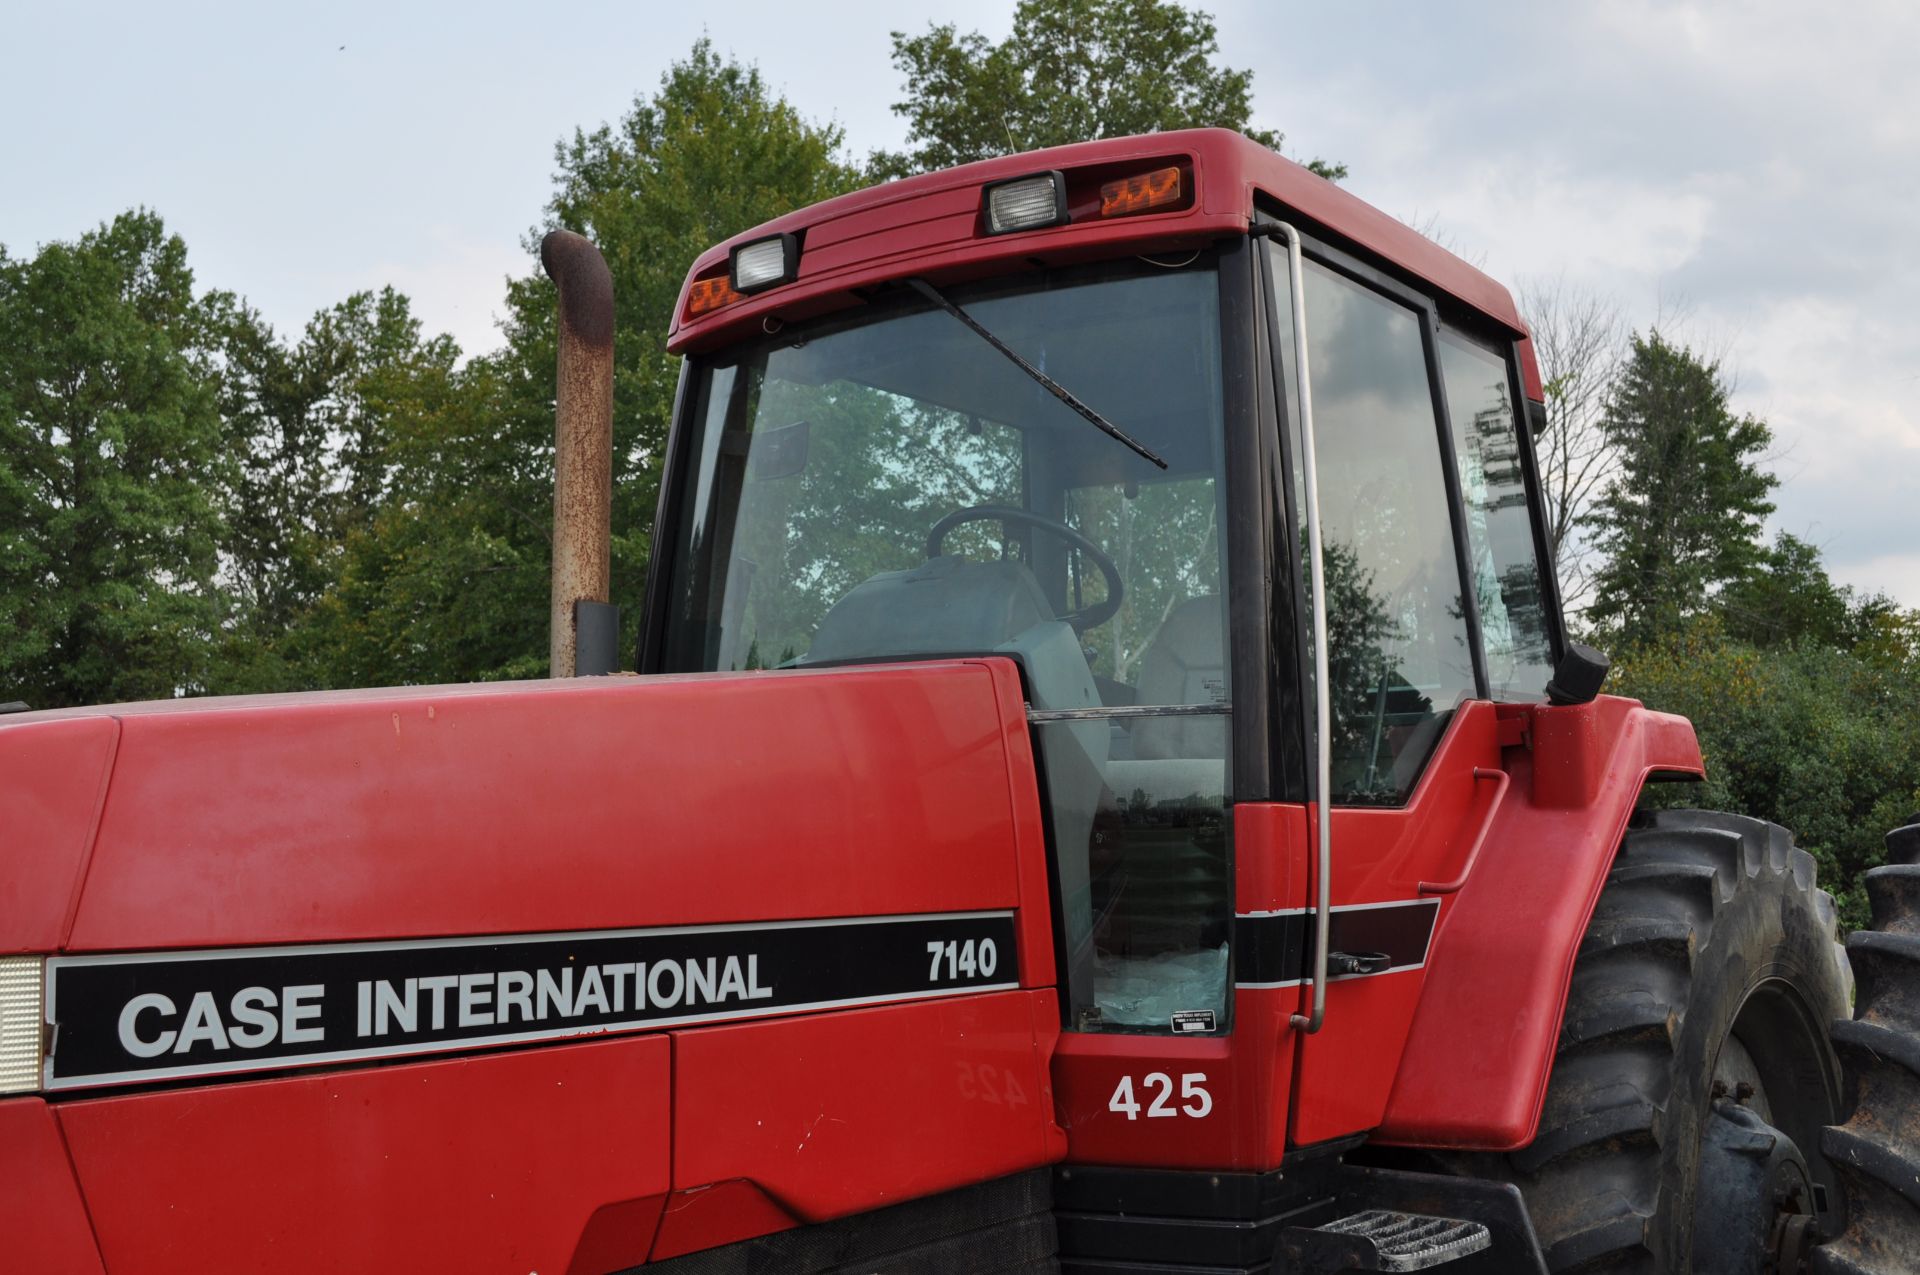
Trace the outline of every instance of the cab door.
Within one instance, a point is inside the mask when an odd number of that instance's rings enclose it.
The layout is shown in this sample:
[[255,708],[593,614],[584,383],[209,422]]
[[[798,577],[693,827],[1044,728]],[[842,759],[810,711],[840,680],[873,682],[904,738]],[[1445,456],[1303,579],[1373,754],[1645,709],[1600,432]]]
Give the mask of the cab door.
[[[1536,698],[1545,686],[1551,654],[1508,361],[1444,325],[1433,302],[1343,254],[1315,245],[1302,260],[1327,611],[1332,769],[1331,969],[1323,1029],[1298,1036],[1289,1141],[1296,1146],[1366,1130],[1380,1121],[1423,982],[1427,954],[1470,859],[1507,792],[1495,695]],[[1267,266],[1275,350],[1289,411],[1283,424],[1296,523],[1304,502],[1287,253],[1270,239]],[[1311,998],[1311,969],[1303,969],[1302,1004]],[[1302,684],[1311,687],[1311,652],[1303,656]],[[1304,913],[1309,952],[1315,917]],[[1303,599],[1312,587],[1298,571]]]

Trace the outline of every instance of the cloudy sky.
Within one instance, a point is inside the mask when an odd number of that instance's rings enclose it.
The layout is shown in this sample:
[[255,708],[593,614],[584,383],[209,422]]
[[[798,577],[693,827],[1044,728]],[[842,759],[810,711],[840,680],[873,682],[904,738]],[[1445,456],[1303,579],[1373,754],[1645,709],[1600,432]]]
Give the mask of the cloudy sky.
[[[1508,284],[1558,277],[1614,295],[1635,325],[1682,313],[1682,336],[1727,355],[1740,405],[1774,425],[1781,487],[1775,525],[1820,543],[1837,578],[1920,605],[1920,173],[1920,5],[1863,0],[1845,4],[1314,4],[1218,0],[1223,60],[1255,71],[1256,122],[1286,130],[1290,152],[1347,162],[1350,189],[1391,212],[1424,223]],[[10,54],[0,96],[0,243],[17,255],[144,203],[186,238],[201,283],[241,291],[285,332],[354,290],[392,283],[412,295],[425,322],[473,351],[491,346],[503,278],[531,268],[519,244],[550,191],[553,142],[576,127],[613,119],[705,30],[722,50],[751,61],[806,114],[840,121],[855,152],[902,142],[887,31],[953,19],[999,37],[1010,27],[1011,2],[592,4],[534,6],[329,3],[324,7],[18,3],[0,11]]]

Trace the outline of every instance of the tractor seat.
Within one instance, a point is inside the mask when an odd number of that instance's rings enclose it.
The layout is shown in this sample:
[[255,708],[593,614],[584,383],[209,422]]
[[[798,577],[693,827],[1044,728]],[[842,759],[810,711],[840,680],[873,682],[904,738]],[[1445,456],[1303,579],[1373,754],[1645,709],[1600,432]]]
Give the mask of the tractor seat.
[[831,607],[821,621],[804,660],[808,665],[885,656],[937,656],[989,652],[1036,625],[1054,621],[1054,614],[1027,566],[1015,561],[977,562],[955,556],[940,556],[907,570],[879,573],[848,592]]
[[[1141,705],[1170,704],[1226,704],[1227,698],[1224,633],[1219,595],[1205,594],[1187,600],[1172,608],[1143,655],[1136,700]],[[1192,758],[1224,759],[1227,754],[1227,718],[1223,716],[1177,716],[1140,719],[1132,729],[1133,756],[1140,760]]]

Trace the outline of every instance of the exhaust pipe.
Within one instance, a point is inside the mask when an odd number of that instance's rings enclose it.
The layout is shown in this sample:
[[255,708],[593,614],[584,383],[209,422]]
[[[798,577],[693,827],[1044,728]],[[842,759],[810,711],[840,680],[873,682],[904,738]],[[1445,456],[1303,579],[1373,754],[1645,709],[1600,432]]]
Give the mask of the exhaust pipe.
[[609,604],[614,306],[611,274],[598,248],[584,236],[558,229],[543,237],[540,262],[558,289],[558,332],[550,634],[550,675],[557,678],[617,671],[618,608]]

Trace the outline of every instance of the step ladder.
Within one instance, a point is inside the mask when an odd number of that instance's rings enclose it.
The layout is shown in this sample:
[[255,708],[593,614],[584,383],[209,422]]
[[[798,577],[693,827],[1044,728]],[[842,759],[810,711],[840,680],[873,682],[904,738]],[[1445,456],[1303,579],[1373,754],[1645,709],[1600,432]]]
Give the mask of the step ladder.
[[1487,1249],[1491,1243],[1490,1231],[1480,1222],[1376,1209],[1356,1213],[1316,1227],[1292,1227],[1282,1234],[1281,1249],[1301,1270],[1310,1272],[1354,1270],[1388,1272],[1417,1271],[1439,1266]]

